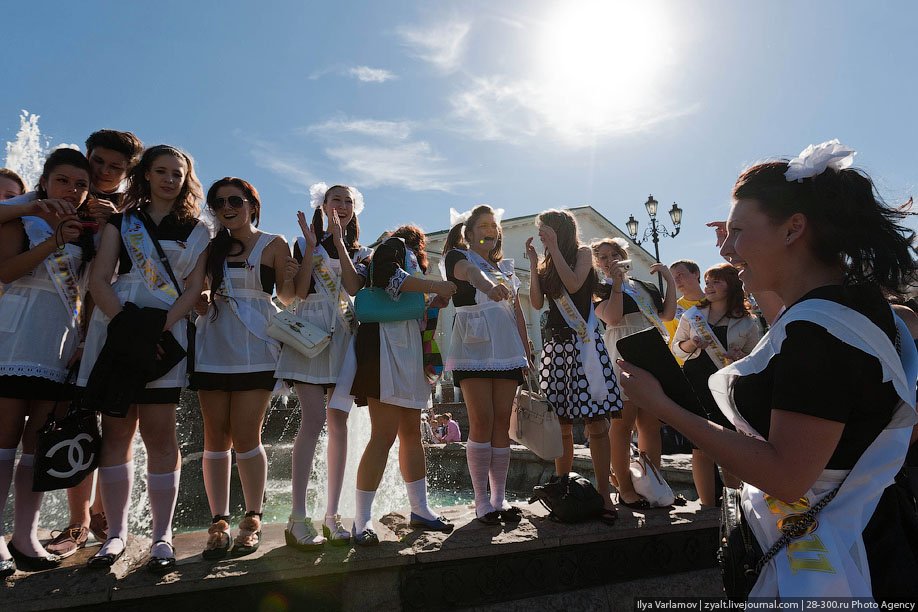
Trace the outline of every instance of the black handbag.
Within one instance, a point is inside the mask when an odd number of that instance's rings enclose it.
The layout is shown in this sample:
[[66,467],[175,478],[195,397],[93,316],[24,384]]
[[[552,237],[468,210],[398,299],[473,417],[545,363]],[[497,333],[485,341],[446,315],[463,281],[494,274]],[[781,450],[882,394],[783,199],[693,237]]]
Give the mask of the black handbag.
[[549,482],[543,485],[538,485],[533,488],[533,495],[528,503],[541,502],[550,512],[549,517],[559,522],[570,523],[580,522],[598,517],[603,511],[604,506],[602,497],[588,479],[574,472],[559,478],[553,476]]
[[77,485],[98,466],[102,439],[96,412],[83,407],[80,399],[75,399],[70,402],[67,413],[63,418],[57,419],[55,413],[60,402],[56,403],[44,426],[37,434],[36,448],[34,458],[33,492],[42,492],[69,488]]

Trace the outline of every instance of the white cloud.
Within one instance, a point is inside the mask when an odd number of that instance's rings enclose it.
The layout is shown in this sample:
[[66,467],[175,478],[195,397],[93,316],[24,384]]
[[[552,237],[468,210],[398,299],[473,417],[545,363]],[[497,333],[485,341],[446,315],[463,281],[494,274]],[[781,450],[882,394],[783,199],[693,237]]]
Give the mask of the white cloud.
[[358,185],[370,187],[389,186],[405,188],[411,191],[449,191],[463,183],[453,178],[454,173],[444,165],[445,159],[435,153],[429,144],[423,140],[392,145],[375,145],[360,144],[346,145],[326,149],[326,154],[338,163],[341,170],[354,177]]
[[277,151],[275,146],[265,141],[254,141],[251,153],[257,166],[268,170],[282,178],[295,193],[308,193],[308,186],[318,181],[314,175],[308,170],[308,162],[301,158]]
[[363,82],[382,83],[397,78],[395,74],[385,69],[372,68],[367,66],[357,66],[349,69],[348,74]]
[[347,133],[386,139],[399,140],[406,140],[411,134],[413,123],[406,121],[392,121],[365,119],[332,119],[321,123],[312,125],[301,131],[305,133],[334,134]]
[[432,64],[440,70],[447,73],[452,72],[458,69],[465,49],[465,42],[471,26],[470,22],[462,20],[453,20],[439,24],[423,26],[401,26],[397,31],[404,45],[408,47],[412,55]]

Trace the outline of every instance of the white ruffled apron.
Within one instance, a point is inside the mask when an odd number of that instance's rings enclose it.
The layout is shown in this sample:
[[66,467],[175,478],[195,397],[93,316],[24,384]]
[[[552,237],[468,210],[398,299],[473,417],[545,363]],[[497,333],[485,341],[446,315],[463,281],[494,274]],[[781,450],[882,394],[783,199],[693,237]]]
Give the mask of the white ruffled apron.
[[584,370],[584,374],[587,381],[591,400],[598,403],[606,401],[609,395],[598,348],[595,340],[598,323],[593,308],[590,308],[589,318],[586,322],[579,312],[566,289],[562,287],[560,297],[554,299],[558,309],[570,328],[575,332],[575,344],[578,357]]
[[207,314],[197,319],[196,352],[195,371],[205,373],[251,373],[275,370],[280,352],[280,343],[266,334],[271,317],[278,311],[269,294],[264,291],[261,283],[260,264],[263,251],[276,235],[261,233],[247,258],[246,266],[241,268],[230,268],[224,261],[224,278],[222,286],[215,292],[215,302],[218,307],[216,319],[212,317],[212,305]]
[[810,321],[821,326],[838,339],[878,358],[882,367],[884,381],[891,381],[900,399],[890,422],[863,454],[851,470],[824,470],[802,501],[787,504],[748,484],[743,486],[742,501],[743,511],[763,551],[767,551],[781,536],[777,523],[786,516],[803,512],[840,484],[838,494],[816,515],[817,525],[813,531],[789,543],[766,564],[751,592],[749,597],[809,598],[821,596],[872,598],[870,574],[862,537],[863,530],[870,519],[885,488],[892,483],[907,451],[912,426],[918,421],[915,410],[915,383],[918,376],[918,354],[905,323],[894,317],[903,341],[901,358],[887,336],[862,314],[832,301],[813,299],[796,304],[779,318],[749,356],[726,367],[711,376],[709,383],[715,399],[724,414],[740,432],[763,439],[737,411],[731,396],[736,378],[761,372],[779,351],[786,334],[786,325],[794,321]]
[[[0,295],[0,376],[34,376],[62,383],[67,377],[67,363],[75,352],[80,339],[79,321],[88,280],[88,264],[81,277],[77,271],[82,263],[82,249],[77,245],[67,243],[62,249],[55,250],[35,269],[6,286],[6,292]],[[31,249],[53,235],[53,229],[40,217],[24,217],[22,220]]]
[[[177,298],[177,294],[168,274],[159,259],[152,242],[139,218],[135,214],[125,213],[122,221],[121,236],[133,263],[131,270],[125,274],[117,276],[112,287],[122,305],[130,301],[141,308],[148,307],[168,310]],[[177,279],[185,279],[190,275],[199,257],[206,249],[210,240],[210,231],[204,223],[198,222],[186,241],[164,240],[159,241]],[[86,386],[93,367],[106,341],[109,319],[99,308],[95,308],[90,323],[77,382],[78,386]],[[148,383],[145,388],[172,388],[185,387],[187,383],[187,364],[184,358],[171,370],[162,377]],[[187,350],[187,321],[183,317],[173,325],[171,332],[180,345]]]
[[526,367],[528,362],[518,329],[513,305],[517,295],[520,283],[513,271],[513,260],[503,259],[496,269],[475,252],[470,250],[461,252],[493,282],[506,285],[513,296],[513,300],[494,301],[481,291],[476,289],[476,305],[456,307],[449,352],[444,367],[445,371],[503,371]]

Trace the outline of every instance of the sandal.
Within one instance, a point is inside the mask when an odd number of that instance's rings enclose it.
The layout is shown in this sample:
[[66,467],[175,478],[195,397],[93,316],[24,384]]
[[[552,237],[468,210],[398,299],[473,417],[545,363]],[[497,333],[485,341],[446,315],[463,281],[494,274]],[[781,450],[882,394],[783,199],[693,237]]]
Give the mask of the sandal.
[[355,545],[364,547],[375,546],[379,545],[379,538],[373,529],[369,527],[360,532],[357,532],[356,527],[352,525],[352,532],[354,536]]
[[[351,533],[345,529],[341,521],[341,517],[338,513],[330,516],[326,514],[322,527],[323,536],[333,545],[338,546],[345,546],[349,545],[351,537]],[[329,520],[333,521],[334,529],[328,526]]]
[[482,516],[476,516],[476,520],[481,523],[487,525],[491,526],[500,524],[500,514],[497,510],[486,513],[486,514]]
[[172,543],[164,540],[155,541],[151,549],[160,543],[165,544],[169,547],[171,552],[170,556],[166,557],[151,556],[146,565],[146,569],[152,573],[161,575],[167,573],[173,569],[176,564],[175,553],[175,549]]
[[[326,541],[324,537],[320,537],[314,527],[310,518],[300,519],[290,516],[284,533],[286,545],[298,550],[307,552],[322,548]],[[302,534],[298,535],[294,532],[295,528],[300,526],[302,527]]]
[[217,560],[225,558],[229,552],[232,542],[228,520],[231,518],[227,515],[214,515],[211,526],[208,529],[208,539],[205,548],[202,552],[202,558],[206,560]]
[[604,508],[598,517],[601,522],[607,525],[614,525],[618,518],[618,512],[613,508]]
[[234,545],[231,551],[231,557],[240,557],[254,553],[259,548],[262,528],[261,520],[263,513],[252,511],[248,511],[239,525],[239,532],[234,541]]
[[[117,536],[106,540],[99,552],[87,560],[87,567],[93,569],[106,569],[112,567],[117,560],[122,556],[126,550],[126,542]],[[114,539],[122,540],[123,548],[117,553],[110,553],[102,554],[101,550],[105,548],[105,544]]]
[[638,510],[647,510],[651,508],[651,504],[646,499],[642,497],[632,502],[626,502],[619,493],[618,498],[618,502],[623,505],[631,509]]

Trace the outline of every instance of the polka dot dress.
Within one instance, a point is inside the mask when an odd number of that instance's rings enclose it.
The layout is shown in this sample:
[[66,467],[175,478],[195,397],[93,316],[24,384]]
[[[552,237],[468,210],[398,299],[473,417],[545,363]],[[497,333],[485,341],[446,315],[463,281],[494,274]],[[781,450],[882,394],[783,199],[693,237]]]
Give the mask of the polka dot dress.
[[607,399],[599,403],[592,401],[589,392],[589,387],[575,342],[576,337],[573,331],[568,334],[554,334],[544,347],[540,367],[540,389],[558,416],[573,419],[608,415],[614,418],[621,417],[618,413],[622,408],[620,392],[610,359],[606,350],[601,334],[596,329],[594,336],[598,350],[608,393]]

